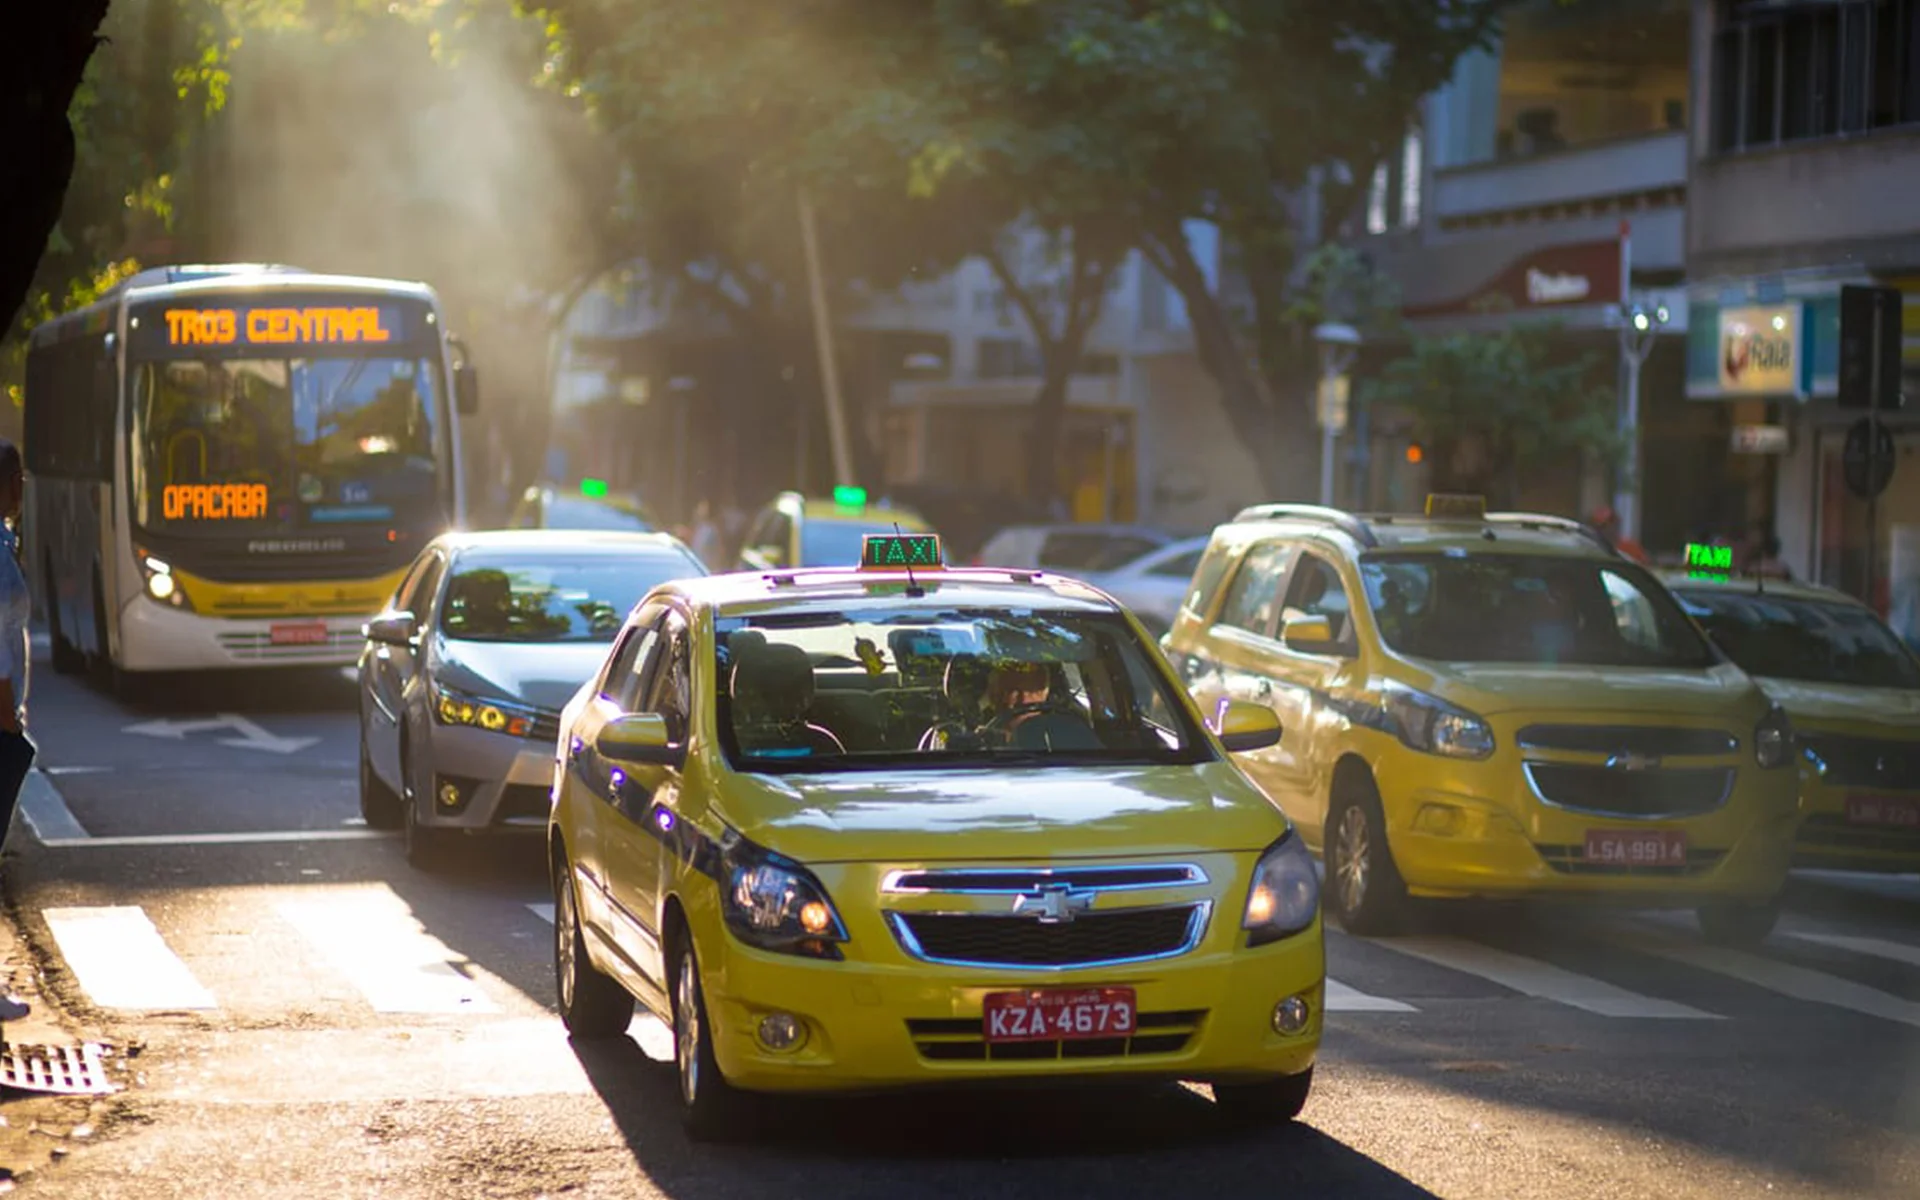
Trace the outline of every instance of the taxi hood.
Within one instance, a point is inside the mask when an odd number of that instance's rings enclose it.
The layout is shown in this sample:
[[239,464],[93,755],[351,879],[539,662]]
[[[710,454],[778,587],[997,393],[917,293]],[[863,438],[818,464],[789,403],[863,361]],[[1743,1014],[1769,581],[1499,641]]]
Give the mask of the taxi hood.
[[752,841],[804,862],[917,862],[947,860],[1058,859],[1262,850],[1287,830],[1285,817],[1229,761],[1190,765],[871,771],[808,775],[738,775],[726,784],[723,815]]
[[1559,711],[1632,713],[1647,716],[1730,717],[1750,708],[1755,719],[1766,706],[1755,682],[1731,664],[1688,670],[1602,666],[1505,663],[1450,663],[1427,690],[1450,702],[1484,716],[1511,712],[1544,713]]
[[1824,729],[1831,732],[1865,734],[1889,730],[1920,732],[1920,690],[1885,688],[1762,677],[1758,682],[1767,694],[1785,708],[1798,729]]

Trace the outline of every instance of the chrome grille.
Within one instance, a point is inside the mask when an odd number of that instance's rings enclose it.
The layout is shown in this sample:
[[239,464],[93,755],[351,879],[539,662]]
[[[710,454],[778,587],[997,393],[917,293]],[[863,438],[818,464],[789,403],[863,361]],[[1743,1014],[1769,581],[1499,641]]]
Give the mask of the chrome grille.
[[1083,866],[1055,868],[993,868],[905,870],[891,872],[882,883],[884,893],[1015,894],[1030,892],[1046,887],[1066,887],[1079,891],[1114,891],[1201,885],[1209,879],[1199,866],[1191,864]]
[[1731,790],[1736,772],[1730,767],[1669,768],[1625,770],[1593,765],[1529,762],[1523,766],[1533,790],[1546,803],[1571,810],[1622,817],[1651,818],[1694,816],[1712,811],[1724,804]]
[[1521,749],[1609,755],[1626,754],[1656,758],[1725,755],[1739,748],[1739,739],[1724,730],[1644,726],[1571,725],[1536,724],[1520,729],[1516,740]]
[[1026,915],[959,913],[887,913],[888,922],[906,953],[927,961],[954,965],[1043,969],[1059,969],[1146,961],[1180,955],[1193,949],[1203,937],[1212,904],[1205,902],[1085,913],[1065,921],[1047,922]]
[[1171,1054],[1182,1052],[1197,1033],[1206,1015],[1205,1009],[1138,1013],[1132,1036],[1093,1039],[989,1044],[985,1041],[980,1018],[907,1019],[906,1026],[920,1056],[933,1061],[1024,1061]]

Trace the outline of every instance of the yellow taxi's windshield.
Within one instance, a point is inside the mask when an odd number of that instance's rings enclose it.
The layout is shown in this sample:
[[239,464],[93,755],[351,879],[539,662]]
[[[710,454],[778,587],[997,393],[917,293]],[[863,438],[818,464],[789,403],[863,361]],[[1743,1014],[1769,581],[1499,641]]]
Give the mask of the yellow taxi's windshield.
[[1476,554],[1464,552],[1369,555],[1359,569],[1383,640],[1401,654],[1445,661],[1697,669],[1713,666],[1719,659],[1666,592],[1649,574],[1634,565],[1581,558],[1502,553]]
[[1696,587],[1676,591],[1682,603],[1737,665],[1749,674],[1764,678],[1882,688],[1920,688],[1920,666],[1893,633],[1869,611],[1856,604]]
[[717,620],[718,718],[723,745],[737,768],[756,771],[829,771],[850,769],[1185,763],[1211,760],[1209,744],[1129,626],[1115,613],[921,609],[899,612],[769,614]]

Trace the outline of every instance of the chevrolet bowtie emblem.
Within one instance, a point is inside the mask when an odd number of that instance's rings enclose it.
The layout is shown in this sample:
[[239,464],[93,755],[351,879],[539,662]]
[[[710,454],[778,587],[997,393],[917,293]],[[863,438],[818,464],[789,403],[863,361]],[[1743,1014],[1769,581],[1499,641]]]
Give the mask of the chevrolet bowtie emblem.
[[1015,915],[1031,917],[1044,924],[1069,923],[1075,919],[1076,914],[1089,911],[1094,899],[1094,892],[1074,890],[1070,884],[1045,884],[1016,897],[1013,911]]
[[1611,755],[1605,764],[1608,769],[1628,771],[1641,771],[1657,768],[1660,764],[1659,757],[1628,752]]

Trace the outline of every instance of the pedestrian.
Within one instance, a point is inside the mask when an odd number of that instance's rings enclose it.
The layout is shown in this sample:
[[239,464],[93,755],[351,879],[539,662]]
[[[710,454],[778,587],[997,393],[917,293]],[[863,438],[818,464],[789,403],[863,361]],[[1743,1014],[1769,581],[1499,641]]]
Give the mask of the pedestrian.
[[[23,466],[20,452],[12,442],[0,438],[0,522],[0,604],[0,852],[4,847],[25,779],[37,752],[26,735],[31,603],[27,580],[21,567],[18,531],[24,488]],[[30,1008],[12,995],[0,995],[0,1021],[21,1019]]]
[[1593,511],[1589,523],[1615,550],[1636,562],[1650,566],[1651,560],[1643,546],[1636,540],[1623,534],[1619,515],[1609,506],[1604,505]]
[[711,570],[722,570],[724,552],[721,530],[713,515],[710,503],[703,498],[696,506],[693,519],[691,549]]

